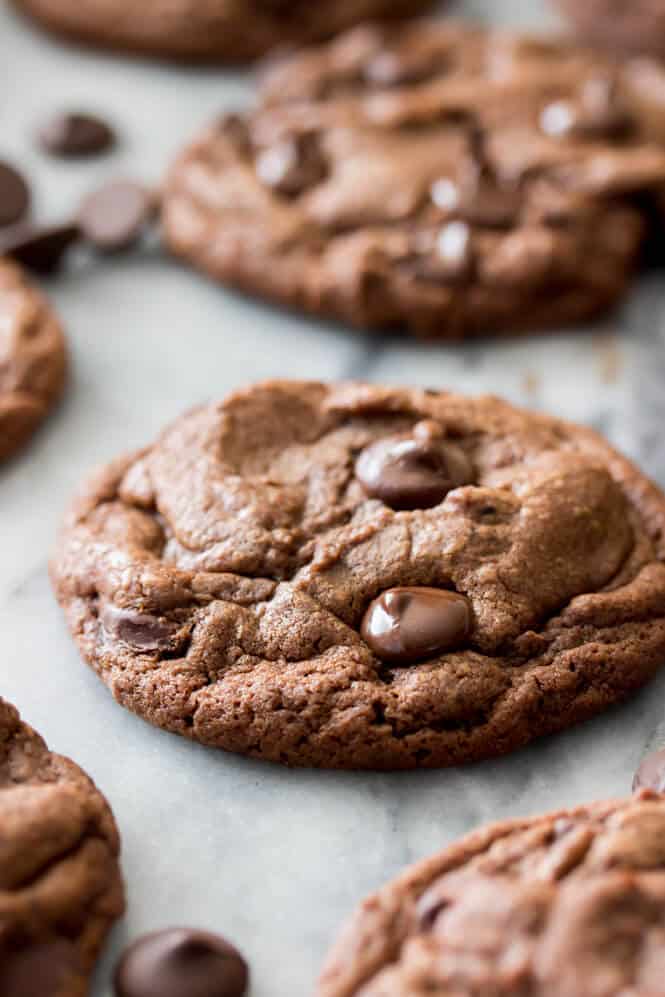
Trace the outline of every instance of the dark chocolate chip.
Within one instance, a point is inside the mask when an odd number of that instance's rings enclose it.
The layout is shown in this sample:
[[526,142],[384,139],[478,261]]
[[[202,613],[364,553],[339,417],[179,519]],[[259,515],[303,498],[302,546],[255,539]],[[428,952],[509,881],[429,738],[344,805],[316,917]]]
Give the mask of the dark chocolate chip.
[[616,93],[616,88],[611,80],[599,78],[587,81],[578,99],[553,101],[543,109],[540,121],[542,130],[550,136],[560,138],[573,138],[590,140],[599,139],[619,139],[630,134],[634,124],[633,119],[629,112],[621,103]]
[[163,651],[171,648],[175,637],[180,629],[180,625],[146,613],[107,604],[104,608],[101,617],[104,628],[109,634],[140,651]]
[[447,67],[447,61],[443,55],[439,53],[405,52],[393,51],[386,49],[378,53],[368,61],[364,69],[364,76],[367,82],[374,86],[386,88],[405,85],[411,85],[421,83],[432,77],[435,73],[443,74]]
[[471,614],[469,602],[464,596],[446,590],[423,587],[400,587],[387,590],[370,604],[362,621],[361,635],[375,655],[383,661],[395,665],[408,664],[452,650],[462,644],[469,635],[471,626]]
[[439,504],[452,489],[473,482],[473,468],[461,448],[444,440],[439,424],[426,420],[416,425],[412,434],[390,437],[379,441],[366,448],[360,455],[356,463],[356,476],[369,496],[379,499],[392,508],[398,510],[426,509]]
[[94,115],[76,112],[61,112],[54,115],[42,124],[37,133],[37,138],[42,149],[51,155],[63,158],[73,158],[95,156],[107,151],[115,144],[115,135],[113,130],[105,121]]
[[327,176],[328,168],[322,152],[318,136],[312,132],[286,138],[263,150],[256,158],[256,173],[263,183],[275,191],[287,197],[295,197],[321,182]]
[[640,789],[650,789],[660,793],[665,793],[665,747],[647,755],[642,761],[635,774],[632,787],[634,792]]
[[121,180],[108,183],[86,197],[79,208],[79,222],[81,230],[86,239],[99,251],[109,253],[127,249],[139,241],[155,211],[155,203],[152,194],[139,183]]
[[430,195],[433,202],[449,219],[457,219],[475,226],[495,229],[504,229],[512,227],[518,219],[522,205],[522,194],[516,187],[501,184],[486,170],[479,170],[476,175],[470,176],[462,183],[457,183],[448,178],[441,178],[432,185]]
[[9,256],[29,269],[39,274],[51,274],[60,267],[68,250],[80,237],[79,227],[74,224],[65,224],[53,226],[37,226],[26,223],[21,223],[0,231],[0,256]]
[[30,202],[30,192],[26,182],[16,169],[6,162],[0,161],[0,226],[12,225],[22,220],[27,213]]
[[241,997],[246,993],[249,975],[246,962],[235,948],[219,935],[187,928],[165,930],[142,936],[125,951],[116,968],[114,979],[116,997]]

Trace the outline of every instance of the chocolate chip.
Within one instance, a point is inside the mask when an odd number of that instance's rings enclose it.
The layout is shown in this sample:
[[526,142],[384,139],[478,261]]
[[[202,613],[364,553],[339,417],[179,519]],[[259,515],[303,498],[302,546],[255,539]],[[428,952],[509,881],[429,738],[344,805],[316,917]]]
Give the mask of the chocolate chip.
[[46,275],[54,272],[60,267],[68,250],[80,237],[78,225],[68,224],[41,227],[26,223],[22,223],[0,231],[0,256],[8,256],[35,272]]
[[118,639],[138,650],[146,652],[151,651],[163,651],[169,649],[173,646],[174,637],[180,629],[180,624],[164,620],[156,616],[109,604],[104,607],[101,617],[104,629]]
[[116,997],[241,997],[246,993],[249,975],[246,963],[238,951],[219,935],[187,928],[165,930],[142,936],[125,951],[116,968],[114,979]]
[[141,185],[132,181],[115,181],[106,184],[86,197],[82,203],[79,212],[79,222],[82,233],[100,252],[112,253],[131,247],[140,239],[155,210],[154,200],[150,192]]
[[320,146],[318,136],[313,133],[307,133],[285,139],[265,149],[257,156],[255,168],[258,176],[265,185],[286,197],[295,197],[322,181],[327,176],[327,165]]
[[559,138],[598,139],[619,139],[628,135],[633,128],[633,120],[627,109],[621,105],[616,93],[616,89],[612,81],[601,78],[588,80],[578,99],[553,101],[542,110],[540,122],[542,130],[550,136]]
[[520,214],[522,203],[522,196],[517,188],[499,183],[489,170],[479,169],[460,183],[447,178],[438,179],[430,188],[430,195],[434,204],[450,219],[457,219],[475,226],[496,229],[510,228],[514,225]]
[[633,781],[633,792],[642,789],[650,789],[660,793],[665,793],[665,747],[647,755],[643,760],[638,768]]
[[23,219],[27,212],[30,202],[30,193],[27,183],[14,167],[7,163],[0,161],[0,226],[12,225]]
[[384,49],[369,60],[364,69],[364,76],[367,82],[378,87],[390,87],[415,84],[423,82],[432,77],[435,73],[442,74],[446,71],[446,61],[443,55],[439,53],[424,53],[416,51],[412,52]]
[[412,663],[453,649],[461,645],[468,636],[471,628],[471,614],[469,602],[464,596],[446,590],[423,587],[400,587],[387,590],[370,604],[362,621],[361,635],[375,655],[383,661],[396,665]]
[[452,489],[471,483],[473,476],[471,464],[461,449],[443,439],[441,427],[433,421],[423,421],[415,426],[412,434],[390,437],[374,443],[361,453],[356,463],[356,475],[367,494],[382,501],[393,509],[400,510],[425,509],[439,504]]
[[54,156],[64,158],[73,158],[95,156],[107,151],[115,144],[115,132],[103,119],[90,114],[78,112],[58,112],[44,122],[38,130],[37,137],[39,144],[44,151]]

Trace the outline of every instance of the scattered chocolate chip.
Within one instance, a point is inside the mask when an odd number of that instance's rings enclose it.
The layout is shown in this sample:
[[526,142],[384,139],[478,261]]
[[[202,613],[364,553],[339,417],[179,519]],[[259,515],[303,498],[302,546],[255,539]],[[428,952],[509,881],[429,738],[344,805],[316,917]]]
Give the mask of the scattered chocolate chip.
[[423,587],[400,587],[387,590],[370,604],[362,621],[361,635],[376,656],[385,662],[396,665],[408,664],[457,648],[468,637],[471,626],[471,614],[469,602],[464,596],[446,590]]
[[417,424],[410,435],[395,436],[380,440],[366,448],[360,455],[356,463],[355,474],[369,496],[379,499],[392,508],[398,510],[426,509],[439,504],[452,489],[471,483],[473,476],[471,464],[463,451],[443,438],[441,427],[437,423],[428,420]]
[[258,176],[266,186],[287,197],[295,197],[322,181],[327,174],[327,164],[322,152],[318,136],[312,132],[284,139],[262,151],[257,157],[255,167]]
[[660,793],[665,793],[665,747],[647,755],[642,761],[635,774],[632,787],[634,792],[640,789],[650,789]]
[[80,237],[79,227],[74,224],[65,224],[53,226],[38,226],[26,223],[21,223],[0,231],[0,256],[8,256],[36,273],[47,275],[56,271],[61,265],[68,250]]
[[16,169],[6,162],[0,161],[0,226],[12,225],[22,220],[25,216],[28,210],[30,202],[30,192],[26,182]]
[[179,624],[161,619],[153,615],[118,607],[112,604],[107,604],[102,611],[101,618],[104,629],[132,647],[143,652],[168,650],[173,646],[173,639],[180,629]]
[[105,121],[94,115],[77,112],[59,112],[51,117],[42,124],[37,133],[38,142],[43,150],[53,156],[64,158],[73,158],[95,156],[107,151],[115,144],[115,133]]
[[219,935],[187,928],[165,930],[142,936],[127,949],[116,967],[114,982],[116,997],[241,997],[246,993],[249,976],[247,964],[238,951]]
[[520,213],[522,204],[522,195],[516,187],[500,184],[487,169],[478,169],[477,173],[466,178],[465,182],[458,183],[448,178],[441,178],[434,183],[430,190],[430,196],[434,204],[448,217],[481,227],[501,229],[508,228],[514,225]]
[[123,180],[108,183],[86,197],[83,201],[79,210],[79,222],[82,233],[91,244],[101,252],[112,253],[131,247],[140,239],[155,211],[154,199],[150,192],[138,183]]

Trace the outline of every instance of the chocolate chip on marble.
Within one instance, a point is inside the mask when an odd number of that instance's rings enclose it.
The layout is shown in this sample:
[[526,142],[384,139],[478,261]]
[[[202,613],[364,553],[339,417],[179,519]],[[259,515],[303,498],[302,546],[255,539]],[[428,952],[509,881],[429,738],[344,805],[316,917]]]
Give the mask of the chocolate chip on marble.
[[441,428],[438,424],[428,420],[417,424],[411,434],[395,436],[380,440],[366,448],[360,455],[356,463],[355,472],[365,491],[371,497],[379,499],[392,508],[398,510],[427,509],[439,504],[452,489],[471,483],[474,474],[470,463],[462,449],[444,439]]
[[112,604],[107,604],[102,611],[101,618],[104,629],[118,639],[138,650],[146,652],[153,651],[164,651],[172,647],[174,638],[180,629],[180,625],[149,614],[130,609],[118,607]]
[[52,226],[37,226],[23,222],[0,231],[0,256],[8,256],[36,273],[46,275],[53,273],[60,267],[70,247],[80,239],[80,231],[78,225],[69,223]]
[[8,163],[0,160],[0,226],[12,225],[22,220],[27,213],[30,202],[30,191],[27,183],[18,171]]
[[114,983],[116,997],[243,997],[247,990],[249,975],[247,964],[238,951],[220,935],[188,928],[163,930],[142,936],[126,950],[116,967]]
[[43,150],[53,156],[64,158],[74,158],[95,156],[106,152],[115,144],[115,133],[109,124],[99,117],[91,114],[79,112],[58,112],[43,123],[37,133],[38,142]]
[[80,228],[86,239],[100,252],[110,253],[129,248],[139,241],[155,211],[155,200],[152,194],[140,184],[130,180],[121,180],[107,183],[86,197],[81,204],[78,215]]
[[278,193],[288,197],[295,197],[321,182],[327,176],[328,168],[322,152],[318,135],[314,133],[306,133],[286,138],[265,149],[258,154],[255,165],[257,175],[264,184]]
[[362,621],[361,635],[375,655],[384,662],[394,665],[411,664],[420,660],[453,650],[461,645],[469,635],[471,627],[471,613],[469,601],[463,596],[450,591],[426,587],[398,587],[387,590],[370,604]]
[[665,747],[647,755],[642,761],[635,774],[632,787],[634,792],[640,789],[649,789],[661,793],[665,793]]

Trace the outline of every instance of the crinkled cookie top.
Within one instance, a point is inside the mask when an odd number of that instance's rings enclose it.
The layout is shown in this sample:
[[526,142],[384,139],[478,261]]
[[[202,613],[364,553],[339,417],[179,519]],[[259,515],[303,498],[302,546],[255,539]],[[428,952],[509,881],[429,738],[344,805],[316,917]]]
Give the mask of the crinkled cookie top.
[[118,460],[95,477],[72,509],[52,568],[57,592],[82,651],[121,702],[153,722],[210,744],[289,763],[358,767],[444,765],[500,753],[589,715],[640,685],[665,659],[665,498],[635,468],[589,430],[512,407],[497,399],[355,384],[271,382],[249,388],[181,417],[146,451]]

